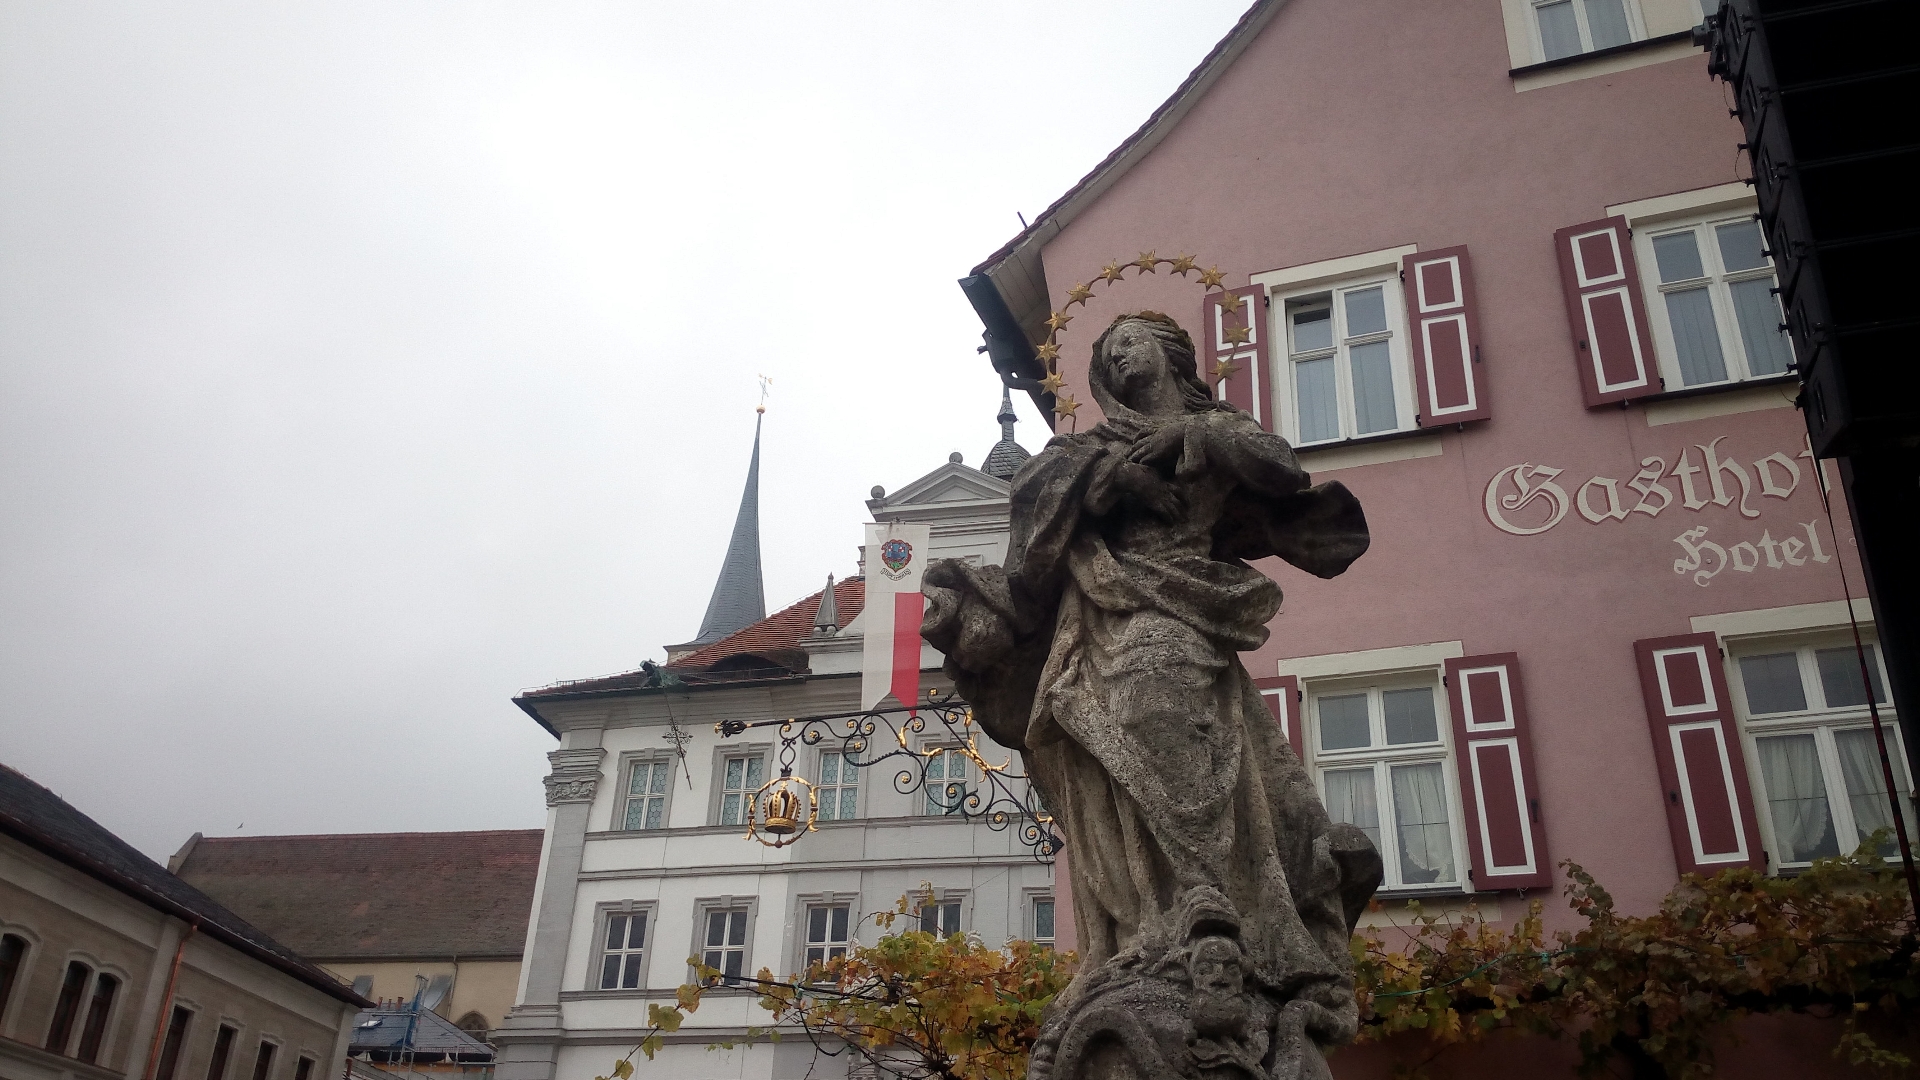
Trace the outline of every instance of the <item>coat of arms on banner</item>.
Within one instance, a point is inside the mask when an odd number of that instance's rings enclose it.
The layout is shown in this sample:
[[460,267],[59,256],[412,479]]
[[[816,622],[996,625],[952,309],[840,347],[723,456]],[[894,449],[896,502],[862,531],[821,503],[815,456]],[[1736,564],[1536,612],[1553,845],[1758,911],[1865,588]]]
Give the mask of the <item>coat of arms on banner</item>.
[[913,548],[907,541],[899,539],[891,539],[882,545],[880,555],[887,576],[898,581],[905,576],[913,557]]

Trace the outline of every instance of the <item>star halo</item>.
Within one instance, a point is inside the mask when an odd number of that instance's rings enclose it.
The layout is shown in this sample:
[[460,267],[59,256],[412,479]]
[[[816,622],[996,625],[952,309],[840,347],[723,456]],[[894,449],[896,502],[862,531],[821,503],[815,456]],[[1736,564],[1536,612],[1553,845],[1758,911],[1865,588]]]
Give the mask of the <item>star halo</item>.
[[[1066,302],[1060,310],[1051,311],[1045,322],[1048,332],[1046,339],[1035,351],[1046,367],[1046,376],[1041,382],[1042,389],[1055,395],[1053,411],[1057,417],[1069,419],[1077,430],[1077,410],[1082,403],[1074,398],[1060,374],[1058,335],[1073,318],[1069,311],[1073,306],[1088,304],[1101,284],[1125,280],[1126,271],[1136,271],[1135,276],[1155,273],[1160,266],[1168,266],[1171,274],[1186,278],[1189,273],[1200,275],[1197,283],[1205,290],[1221,289],[1226,295],[1225,302],[1230,310],[1239,310],[1240,302],[1236,294],[1225,290],[1223,273],[1216,265],[1202,269],[1192,254],[1168,258],[1147,250],[1131,260],[1112,259],[1089,281],[1077,283],[1068,290]],[[1229,377],[1239,366],[1224,362],[1214,372],[1217,381]],[[1229,329],[1230,336],[1236,332],[1244,337],[1248,331]]]

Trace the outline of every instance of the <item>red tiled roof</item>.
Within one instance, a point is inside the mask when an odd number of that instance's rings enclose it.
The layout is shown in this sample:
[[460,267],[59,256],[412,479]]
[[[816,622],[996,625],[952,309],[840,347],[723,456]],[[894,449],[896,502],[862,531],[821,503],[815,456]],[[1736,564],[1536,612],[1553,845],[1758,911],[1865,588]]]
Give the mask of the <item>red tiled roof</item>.
[[321,960],[385,957],[521,957],[526,936],[543,833],[525,830],[201,838],[188,844],[175,874],[306,956]]
[[[759,654],[798,647],[811,636],[814,620],[825,592],[824,588],[782,610],[667,665],[672,670],[697,670],[709,668],[723,660],[746,654]],[[864,578],[852,577],[835,584],[837,625],[843,629],[859,614],[864,602]]]
[[[794,655],[812,635],[813,621],[825,592],[824,588],[767,617],[661,667],[679,676],[704,671],[726,660],[742,656],[766,656],[768,662],[754,666],[761,668],[784,668],[804,661]],[[515,700],[530,709],[529,700],[586,693],[653,688],[655,675],[644,669],[602,677],[566,682],[523,692]],[[835,583],[837,625],[844,630],[861,611],[864,600],[864,579],[857,576]]]

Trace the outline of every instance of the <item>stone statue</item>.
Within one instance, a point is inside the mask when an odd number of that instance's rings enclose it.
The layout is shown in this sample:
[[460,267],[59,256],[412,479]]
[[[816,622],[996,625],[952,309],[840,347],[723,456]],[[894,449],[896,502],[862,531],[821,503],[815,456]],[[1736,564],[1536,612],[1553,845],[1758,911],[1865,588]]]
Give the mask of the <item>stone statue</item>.
[[1283,1079],[1329,1076],[1321,1049],[1351,1040],[1358,1028],[1348,937],[1381,877],[1380,856],[1358,828],[1333,822],[1237,655],[1265,643],[1282,591],[1247,561],[1273,555],[1320,577],[1335,577],[1366,550],[1369,534],[1358,501],[1338,482],[1311,487],[1287,443],[1213,395],[1197,375],[1192,340],[1170,317],[1146,311],[1117,319],[1094,345],[1088,383],[1107,418],[1088,432],[1056,437],[1013,478],[1010,553],[1003,568],[940,560],[926,570],[924,637],[947,655],[947,670],[987,734],[1020,752],[1066,843],[1083,968],[1049,1013],[1034,1053],[1029,1080],[1185,1077]]

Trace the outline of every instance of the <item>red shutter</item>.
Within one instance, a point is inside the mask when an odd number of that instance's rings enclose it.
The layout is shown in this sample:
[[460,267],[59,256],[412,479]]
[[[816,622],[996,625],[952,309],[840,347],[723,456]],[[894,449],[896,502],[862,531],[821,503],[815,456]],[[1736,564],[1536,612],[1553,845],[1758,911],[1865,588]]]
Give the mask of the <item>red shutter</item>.
[[1293,675],[1274,678],[1260,678],[1254,680],[1270,713],[1283,732],[1296,755],[1304,761],[1303,737],[1300,704],[1301,698],[1298,678]]
[[[1216,389],[1217,396],[1252,415],[1268,431],[1274,430],[1272,393],[1267,381],[1269,377],[1265,286],[1257,284],[1238,289],[1211,293],[1203,300],[1201,378]],[[1236,307],[1230,309],[1224,298],[1230,295],[1239,299]],[[1224,379],[1218,374],[1222,361],[1230,365]]]
[[1484,381],[1478,377],[1479,332],[1469,256],[1464,246],[1407,255],[1401,266],[1411,334],[1411,350],[1418,388],[1420,424],[1427,426],[1489,418]]
[[1529,729],[1515,653],[1448,659],[1445,664],[1474,885],[1483,890],[1551,887],[1554,871],[1547,850],[1533,763]]
[[1730,866],[1764,867],[1749,786],[1717,641],[1712,632],[1638,641],[1635,647],[1677,863],[1681,872],[1711,873]]
[[1585,400],[1589,407],[1659,393],[1661,386],[1626,218],[1613,217],[1559,230],[1555,235],[1570,323]]

